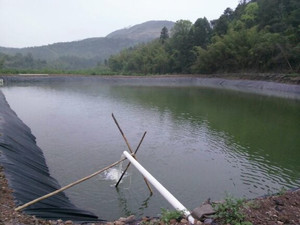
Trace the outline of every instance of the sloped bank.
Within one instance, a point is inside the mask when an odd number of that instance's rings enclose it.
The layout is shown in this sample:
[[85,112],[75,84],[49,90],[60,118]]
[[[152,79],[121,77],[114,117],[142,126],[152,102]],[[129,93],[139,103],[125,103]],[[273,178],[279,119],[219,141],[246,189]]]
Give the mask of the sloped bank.
[[[4,94],[0,91],[0,165],[4,166],[4,171],[10,187],[14,190],[13,194],[15,198],[16,205],[21,205],[60,188],[58,183],[49,173],[42,150],[36,145],[35,137],[31,134],[31,130],[20,120],[16,114],[10,107],[6,100]],[[98,217],[89,212],[80,209],[73,205],[64,193],[60,193],[26,208],[24,211],[27,214],[47,219],[58,219],[80,221],[99,221]]]
[[33,84],[53,83],[74,82],[99,82],[103,84],[118,85],[150,86],[182,87],[188,86],[195,87],[204,87],[226,89],[259,94],[289,98],[300,99],[300,85],[296,84],[275,82],[271,80],[266,81],[259,77],[255,80],[250,80],[251,76],[240,77],[236,78],[226,77],[224,78],[220,76],[209,77],[193,75],[165,75],[143,76],[124,76],[120,75],[112,76],[102,76],[80,75],[22,75],[24,76],[16,75],[0,75],[0,79],[2,79],[4,85]]

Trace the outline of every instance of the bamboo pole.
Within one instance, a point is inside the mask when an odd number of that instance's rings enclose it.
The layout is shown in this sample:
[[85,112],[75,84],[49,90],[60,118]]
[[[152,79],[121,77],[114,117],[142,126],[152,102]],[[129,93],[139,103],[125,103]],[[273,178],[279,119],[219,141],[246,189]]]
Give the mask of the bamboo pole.
[[131,153],[133,153],[133,152],[126,137],[121,128],[119,125],[119,124],[116,119],[113,113],[112,112],[112,117],[120,132],[127,146]]
[[115,162],[108,166],[103,168],[103,169],[97,171],[90,175],[80,179],[61,188],[57,190],[45,195],[31,201],[16,208],[15,207],[15,211],[23,210],[23,209],[40,201],[55,195],[63,191],[76,185],[93,177],[118,164],[127,159],[125,158]]
[[[127,171],[129,167],[131,164],[131,162],[129,162],[126,167],[126,168],[123,172],[115,186],[115,187],[119,187],[118,186],[123,177]],[[144,132],[144,133],[134,153],[134,157],[136,155],[137,151],[138,151],[141,144],[142,143],[147,132]]]
[[[128,148],[131,153],[132,154],[133,154],[134,159],[135,157],[135,155],[134,155],[132,150],[126,137],[124,133],[118,123],[113,113],[112,112],[112,116],[114,120],[114,121],[116,124],[124,140],[125,141]],[[151,189],[150,185],[145,177],[144,176],[144,180],[150,192],[150,195],[154,194],[153,193],[152,189]]]

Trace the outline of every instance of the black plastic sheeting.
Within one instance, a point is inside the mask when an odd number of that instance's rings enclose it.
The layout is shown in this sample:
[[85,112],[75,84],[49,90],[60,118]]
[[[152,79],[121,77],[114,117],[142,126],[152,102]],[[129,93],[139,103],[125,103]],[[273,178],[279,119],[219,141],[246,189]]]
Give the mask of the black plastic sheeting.
[[[16,205],[19,206],[44,195],[54,191],[60,188],[59,184],[54,178],[50,176],[48,168],[42,151],[36,144],[35,138],[32,134],[30,128],[24,124],[10,107],[6,100],[4,94],[0,91],[0,165],[4,166],[4,171],[10,186],[15,191],[13,192],[15,199]],[[24,209],[24,212],[28,214],[47,219],[57,219],[79,221],[99,221],[98,217],[90,212],[79,209],[71,203],[65,194],[63,192],[39,202]]]

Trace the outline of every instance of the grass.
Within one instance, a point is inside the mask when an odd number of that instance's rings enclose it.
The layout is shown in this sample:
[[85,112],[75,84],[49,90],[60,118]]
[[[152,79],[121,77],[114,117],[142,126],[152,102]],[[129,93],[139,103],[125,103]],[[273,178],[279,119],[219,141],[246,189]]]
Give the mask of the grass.
[[281,188],[278,193],[279,197],[280,196],[284,195],[287,191],[288,190],[284,187],[281,187]]
[[158,220],[142,221],[141,225],[158,225],[165,224],[167,225],[173,223],[172,219],[173,220],[176,220],[176,222],[180,222],[183,217],[184,217],[184,213],[183,211],[173,210],[169,210],[162,208],[161,207],[161,212],[160,219]]
[[183,211],[173,210],[172,211],[162,208],[161,211],[162,211],[161,216],[161,221],[165,223],[165,224],[169,224],[171,220],[176,220],[178,223],[182,219],[184,215]]
[[243,199],[238,199],[233,197],[229,195],[227,195],[224,200],[225,200],[224,203],[217,204],[213,205],[213,206],[216,211],[216,215],[215,213],[214,218],[221,221],[225,224],[240,225],[252,225],[252,223],[247,221],[244,221],[245,217],[245,216],[241,210],[245,205],[245,200]]

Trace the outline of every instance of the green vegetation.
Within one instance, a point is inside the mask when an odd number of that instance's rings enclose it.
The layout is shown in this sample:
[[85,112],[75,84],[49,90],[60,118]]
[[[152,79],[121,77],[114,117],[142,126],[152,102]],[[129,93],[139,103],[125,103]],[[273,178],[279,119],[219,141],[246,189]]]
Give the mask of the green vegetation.
[[164,223],[167,224],[169,224],[171,220],[175,220],[179,222],[183,217],[184,213],[182,211],[174,210],[171,211],[163,208],[160,210],[162,211],[160,220]]
[[162,30],[160,40],[155,40],[148,44],[142,44],[122,51],[117,55],[111,57],[108,62],[109,66],[112,70],[121,73],[127,72],[143,74],[190,73],[221,73],[244,72],[271,72],[299,74],[300,70],[300,18],[300,2],[296,0],[259,0],[245,1],[240,2],[235,10],[227,8],[219,19],[209,22],[205,17],[199,19],[193,24],[187,20],[181,20],[177,21],[171,31],[170,38],[165,29]]
[[279,196],[281,196],[285,194],[286,194],[287,190],[285,187],[281,187],[280,191],[278,193]]
[[245,208],[258,209],[262,208],[261,207],[261,204],[256,200],[249,200],[251,201],[247,201],[244,205]]
[[161,215],[159,220],[154,220],[144,221],[143,220],[141,224],[146,225],[152,225],[165,224],[169,224],[173,221],[171,220],[176,220],[178,223],[184,216],[184,215],[183,211],[173,210],[169,210],[162,208],[161,209]]
[[227,195],[224,203],[216,204],[214,206],[215,211],[216,209],[216,214],[213,216],[217,219],[221,221],[225,224],[242,225],[251,225],[253,224],[247,221],[244,221],[245,217],[246,216],[242,213],[241,208],[245,206],[245,200],[241,199],[236,199],[229,195]]
[[[227,8],[217,20],[209,21],[205,18],[200,18],[193,23],[187,20],[180,20],[175,23],[168,21],[151,21],[125,29],[113,32],[104,38],[93,38],[67,43],[58,43],[46,46],[19,49],[5,48],[0,48],[0,73],[14,73],[19,71],[23,73],[51,71],[47,73],[117,74],[131,75],[162,74],[181,74],[240,73],[281,73],[288,74],[292,77],[298,77],[300,72],[300,2],[296,0],[241,0],[235,10]],[[158,30],[161,29],[160,37]]]
[[105,67],[96,67],[96,68],[81,70],[72,70],[52,69],[47,68],[41,69],[0,69],[0,73],[3,74],[63,74],[85,75],[118,75],[119,73],[112,71],[109,68]]
[[26,48],[19,49],[15,48],[0,48],[0,65],[5,69],[39,69],[41,68],[65,70],[78,70],[94,68],[99,65],[105,65],[105,61],[110,55],[118,53],[122,49],[127,48],[136,44],[139,43],[138,41],[126,39],[100,38],[91,38],[86,40],[64,43],[58,43],[46,46]]
[[113,32],[106,37],[92,38],[77,41],[62,43],[57,43],[45,46],[24,48],[8,48],[0,47],[0,72],[11,73],[16,70],[29,71],[33,70],[38,71],[46,70],[55,72],[56,71],[61,71],[64,73],[68,73],[71,71],[77,71],[88,70],[83,74],[90,73],[89,70],[94,70],[101,74],[107,71],[106,67],[103,71],[102,68],[107,66],[107,60],[111,55],[119,53],[123,49],[128,48],[137,44],[147,42],[159,37],[159,33],[162,27],[164,26],[168,29],[173,26],[174,22],[166,21],[149,21],[142,24],[139,24],[129,28],[120,30]]
[[[94,75],[113,75],[117,74],[105,65],[100,64],[94,67],[85,69],[76,69],[66,68],[58,66],[56,67],[52,65],[52,66],[44,60],[35,60],[30,53],[24,56],[20,53],[15,54],[17,55],[11,56],[0,53],[0,72],[3,74],[32,74],[36,73],[41,74],[71,74]],[[76,60],[72,62],[76,64]]]

